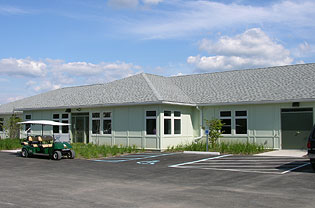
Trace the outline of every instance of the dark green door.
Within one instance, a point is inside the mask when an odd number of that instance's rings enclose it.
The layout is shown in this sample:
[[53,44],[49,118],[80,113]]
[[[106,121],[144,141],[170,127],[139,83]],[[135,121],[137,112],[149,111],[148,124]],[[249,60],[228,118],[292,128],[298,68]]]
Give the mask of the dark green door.
[[307,147],[307,139],[309,135],[313,125],[313,112],[312,108],[300,108],[298,109],[282,109],[281,114],[281,118],[282,140],[282,149],[306,149]]

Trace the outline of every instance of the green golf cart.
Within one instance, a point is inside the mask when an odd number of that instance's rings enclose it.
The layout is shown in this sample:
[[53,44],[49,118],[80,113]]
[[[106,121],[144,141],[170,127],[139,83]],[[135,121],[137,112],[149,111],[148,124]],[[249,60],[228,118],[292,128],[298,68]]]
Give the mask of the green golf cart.
[[[22,157],[30,157],[33,155],[46,155],[50,158],[54,160],[59,160],[65,157],[71,159],[75,159],[75,152],[71,149],[72,147],[70,143],[70,136],[60,135],[44,135],[43,132],[44,126],[70,126],[70,124],[63,123],[45,120],[33,120],[31,121],[20,122],[17,124],[27,124],[31,126],[30,129],[27,129],[27,136],[21,144],[22,146],[22,151],[21,153]],[[30,130],[33,125],[41,125],[42,129],[42,134],[34,136],[29,135]]]

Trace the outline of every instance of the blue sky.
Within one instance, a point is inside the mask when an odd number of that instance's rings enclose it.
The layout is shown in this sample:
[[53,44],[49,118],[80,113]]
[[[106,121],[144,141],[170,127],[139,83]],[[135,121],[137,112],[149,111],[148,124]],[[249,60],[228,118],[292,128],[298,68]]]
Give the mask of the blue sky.
[[232,0],[213,1],[209,0],[109,0],[0,0],[0,88],[0,104],[1,104],[62,87],[108,82],[143,72],[167,76],[186,74],[222,71],[241,69],[314,62],[315,48],[315,1],[307,0],[268,1]]

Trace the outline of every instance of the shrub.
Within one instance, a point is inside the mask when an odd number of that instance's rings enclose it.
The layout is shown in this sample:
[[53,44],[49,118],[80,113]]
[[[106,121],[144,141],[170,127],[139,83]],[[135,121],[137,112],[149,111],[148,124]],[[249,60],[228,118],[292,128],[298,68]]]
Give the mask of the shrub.
[[0,139],[0,150],[12,150],[21,148],[21,140],[19,139]]
[[[222,143],[216,145],[210,148],[209,151],[213,151],[222,153],[223,154],[245,154],[243,155],[255,154],[263,152],[268,151],[263,145],[261,145],[253,143],[243,143],[239,142],[229,143],[222,142]],[[193,143],[185,145],[179,145],[170,147],[166,150],[171,152],[178,151],[206,151],[206,145],[204,142],[200,142],[196,143],[193,142]]]
[[119,154],[132,153],[136,153],[140,151],[144,151],[144,149],[140,149],[139,151],[135,145],[133,146],[119,146],[115,145],[111,146],[107,145],[97,145],[89,143],[90,144],[77,143],[73,143],[72,145],[75,152],[78,157],[86,158],[87,159],[105,157],[110,156],[114,156]]

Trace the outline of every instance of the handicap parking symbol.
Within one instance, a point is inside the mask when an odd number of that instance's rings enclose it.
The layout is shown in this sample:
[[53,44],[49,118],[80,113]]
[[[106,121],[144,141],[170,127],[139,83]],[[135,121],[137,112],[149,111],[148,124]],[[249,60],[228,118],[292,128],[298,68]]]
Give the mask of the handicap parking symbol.
[[140,161],[136,163],[138,164],[149,165],[153,165],[158,162],[160,162],[160,160],[152,160],[150,161]]

